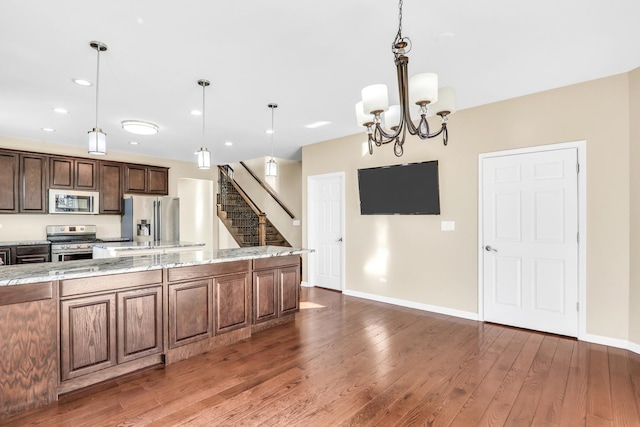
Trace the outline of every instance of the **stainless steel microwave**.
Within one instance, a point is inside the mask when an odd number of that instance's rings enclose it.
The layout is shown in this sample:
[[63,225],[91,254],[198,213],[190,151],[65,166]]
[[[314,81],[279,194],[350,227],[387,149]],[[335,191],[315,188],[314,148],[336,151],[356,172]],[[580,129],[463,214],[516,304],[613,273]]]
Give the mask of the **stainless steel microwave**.
[[99,192],[78,191],[59,189],[49,189],[49,214],[99,214]]

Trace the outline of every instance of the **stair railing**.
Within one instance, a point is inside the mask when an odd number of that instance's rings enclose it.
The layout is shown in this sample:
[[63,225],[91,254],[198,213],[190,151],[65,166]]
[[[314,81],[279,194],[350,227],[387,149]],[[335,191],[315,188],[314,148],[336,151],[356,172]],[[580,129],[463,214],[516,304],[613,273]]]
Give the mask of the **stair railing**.
[[249,206],[258,219],[258,233],[259,245],[262,246],[266,245],[266,214],[260,210],[256,204],[253,201],[235,181],[230,175],[228,169],[232,169],[227,165],[218,166],[219,174],[219,183],[221,199],[220,204],[225,205],[226,201],[227,184],[230,184],[238,193]]
[[295,215],[288,209],[273,190],[260,179],[242,160],[240,163],[248,172],[261,186],[278,204],[290,217],[290,218],[294,219]]

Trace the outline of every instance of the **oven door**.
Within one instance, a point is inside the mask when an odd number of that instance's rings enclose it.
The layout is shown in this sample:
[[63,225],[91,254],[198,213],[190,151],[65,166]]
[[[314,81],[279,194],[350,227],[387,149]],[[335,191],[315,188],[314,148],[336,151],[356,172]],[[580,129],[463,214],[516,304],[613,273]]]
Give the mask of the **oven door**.
[[70,251],[52,252],[52,262],[60,262],[76,260],[81,260],[92,259],[93,255],[92,250],[89,251],[83,250],[81,251]]

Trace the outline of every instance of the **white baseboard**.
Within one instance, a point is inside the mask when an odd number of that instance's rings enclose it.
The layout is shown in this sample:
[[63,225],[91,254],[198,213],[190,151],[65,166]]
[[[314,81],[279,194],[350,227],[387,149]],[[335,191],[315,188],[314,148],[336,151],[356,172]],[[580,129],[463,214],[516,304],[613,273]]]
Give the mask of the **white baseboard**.
[[342,294],[346,295],[395,305],[410,308],[441,314],[472,320],[478,320],[478,313],[469,312],[425,304],[399,299],[381,296],[380,295],[372,294],[349,290],[344,290]]
[[301,281],[301,286],[304,287],[314,287],[314,286],[305,281]]
[[580,335],[579,339],[587,342],[619,348],[628,350],[638,354],[640,354],[640,345],[626,340],[613,338],[602,336],[590,334],[585,334],[581,336]]

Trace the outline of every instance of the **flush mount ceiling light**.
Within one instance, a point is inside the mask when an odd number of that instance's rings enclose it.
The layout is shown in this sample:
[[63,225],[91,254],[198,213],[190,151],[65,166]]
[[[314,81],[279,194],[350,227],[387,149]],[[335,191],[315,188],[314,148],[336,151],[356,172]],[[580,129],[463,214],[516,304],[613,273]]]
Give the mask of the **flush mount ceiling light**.
[[158,125],[154,124],[154,123],[137,120],[126,120],[121,122],[122,128],[126,131],[138,135],[149,135],[156,134],[159,129]]
[[197,157],[197,163],[199,169],[210,169],[211,165],[211,154],[205,146],[205,88],[210,85],[210,81],[203,79],[199,79],[197,84],[202,87],[203,92],[202,105],[202,141],[200,150],[196,151]]
[[92,86],[92,83],[86,80],[82,79],[72,79],[73,82],[78,85],[88,87],[88,86]]
[[274,123],[274,111],[279,106],[275,103],[271,103],[267,105],[271,110],[271,129],[266,132],[271,134],[271,158],[266,162],[265,169],[265,177],[277,177],[277,163],[273,156],[274,136],[275,132]]
[[89,140],[89,148],[88,153],[98,155],[106,155],[106,135],[98,126],[98,112],[99,90],[100,53],[107,50],[106,44],[98,41],[91,41],[89,46],[97,51],[97,64],[96,87],[96,121],[95,126],[92,130],[88,132]]
[[[402,12],[403,0],[399,0],[399,21],[398,30],[392,45],[392,51],[394,55],[397,74],[400,104],[394,108],[395,112],[391,112],[388,102],[387,87],[383,84],[378,84],[365,87],[362,91],[362,102],[356,103],[356,113],[358,124],[367,127],[369,151],[373,155],[373,144],[380,146],[394,141],[394,154],[399,157],[403,155],[403,146],[407,131],[412,135],[416,135],[422,139],[434,138],[442,133],[443,143],[447,145],[448,138],[447,121],[449,116],[455,112],[455,93],[453,89],[447,88],[438,89],[438,76],[434,73],[426,73],[418,74],[408,78],[408,59],[406,55],[411,49],[411,42],[409,38],[402,36]],[[427,117],[429,111],[441,117],[441,128],[436,132],[430,133]],[[418,105],[420,118],[417,127],[412,121],[409,109],[411,104]],[[385,118],[384,130],[382,123]]]

